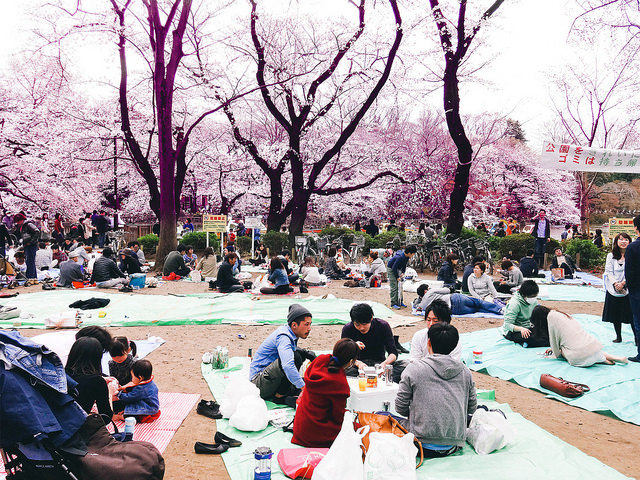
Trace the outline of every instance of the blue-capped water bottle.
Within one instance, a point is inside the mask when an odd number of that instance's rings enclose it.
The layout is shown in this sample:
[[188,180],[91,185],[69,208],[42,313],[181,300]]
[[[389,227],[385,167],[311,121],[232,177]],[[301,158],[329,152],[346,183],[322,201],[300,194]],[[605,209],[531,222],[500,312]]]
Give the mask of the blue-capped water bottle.
[[124,440],[122,441],[128,441],[133,440],[134,430],[135,430],[136,418],[132,416],[130,417],[125,417]]
[[254,474],[254,480],[271,480],[271,461],[273,453],[269,447],[258,447],[254,452],[255,463]]

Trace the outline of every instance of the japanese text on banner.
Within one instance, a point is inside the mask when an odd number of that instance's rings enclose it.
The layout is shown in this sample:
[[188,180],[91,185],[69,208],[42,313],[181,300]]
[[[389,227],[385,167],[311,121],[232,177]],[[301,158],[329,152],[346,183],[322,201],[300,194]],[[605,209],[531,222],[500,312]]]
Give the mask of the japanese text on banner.
[[540,158],[540,166],[544,168],[576,171],[599,172],[640,173],[640,151],[613,150],[592,148],[549,141],[545,141]]

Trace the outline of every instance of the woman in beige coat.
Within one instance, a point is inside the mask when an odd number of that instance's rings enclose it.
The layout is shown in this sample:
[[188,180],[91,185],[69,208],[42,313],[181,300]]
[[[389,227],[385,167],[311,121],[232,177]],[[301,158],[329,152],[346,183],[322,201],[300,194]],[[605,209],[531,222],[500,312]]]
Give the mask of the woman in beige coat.
[[200,270],[201,274],[205,281],[214,280],[217,278],[218,263],[217,258],[213,251],[212,247],[207,247],[204,251],[203,256],[200,260],[196,266],[196,270]]
[[548,335],[551,348],[546,351],[546,355],[551,355],[556,358],[565,358],[571,366],[586,367],[599,363],[612,365],[616,362],[627,363],[626,358],[613,356],[603,351],[601,343],[585,331],[579,322],[572,317],[556,310],[550,310],[547,315],[546,322],[540,321],[540,330],[548,329]]

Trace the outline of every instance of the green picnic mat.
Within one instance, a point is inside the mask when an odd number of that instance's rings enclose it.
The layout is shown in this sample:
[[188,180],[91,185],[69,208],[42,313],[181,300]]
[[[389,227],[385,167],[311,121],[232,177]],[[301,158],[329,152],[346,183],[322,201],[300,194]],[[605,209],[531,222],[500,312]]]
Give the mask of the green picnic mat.
[[[547,348],[524,348],[503,338],[500,327],[462,334],[463,359],[470,369],[519,384],[525,387],[543,392],[548,396],[571,405],[591,411],[615,416],[622,420],[640,425],[640,364],[616,365],[612,366],[599,364],[586,368],[574,367],[562,359],[544,358],[543,353]],[[610,324],[601,321],[601,317],[593,315],[577,314],[572,316],[580,321],[585,330],[599,340],[607,353],[620,356],[629,356],[637,353],[630,326],[623,325],[623,343],[615,344],[610,341],[616,336]],[[591,390],[578,398],[565,398],[540,387],[539,378],[543,372],[572,381],[589,385]],[[483,351],[482,364],[473,363],[473,350]]]
[[[44,319],[53,315],[70,310],[68,306],[77,300],[85,300],[92,297],[109,298],[111,302],[104,308],[84,311],[81,318],[83,325],[124,326],[207,324],[284,324],[288,309],[292,303],[302,304],[312,312],[314,324],[345,324],[350,321],[349,312],[355,301],[345,299],[312,297],[298,298],[291,296],[257,296],[249,294],[231,294],[209,293],[190,295],[154,295],[109,293],[91,289],[76,290],[60,290],[23,294],[0,301],[1,306],[15,306],[22,312],[20,317],[7,320],[0,320],[0,328],[44,328]],[[380,318],[389,318],[394,314],[390,309],[376,302],[366,302],[371,304],[375,315]],[[105,313],[105,317],[98,317],[101,310]]]
[[[514,478],[561,478],[565,480],[592,478],[603,480],[628,478],[594,458],[587,455],[537,426],[511,410],[508,405],[495,402],[494,391],[478,392],[478,402],[492,408],[501,408],[517,431],[517,437],[514,443],[492,454],[483,456],[477,454],[468,443],[461,451],[450,457],[439,459],[427,459],[417,471],[418,479],[430,480],[490,478],[494,480],[510,480]],[[228,449],[222,456],[231,480],[244,480],[252,478],[254,463],[252,452],[259,446],[269,446],[274,453],[272,463],[272,480],[283,480],[287,478],[278,467],[277,454],[282,448],[302,448],[291,443],[291,434],[271,426],[260,432],[242,432],[228,425],[228,420],[217,420],[217,430],[242,441],[242,447]],[[241,369],[246,359],[232,358],[230,362],[231,369],[212,371],[209,365],[202,365],[203,375],[213,395],[219,400],[223,397],[225,384],[230,373]]]

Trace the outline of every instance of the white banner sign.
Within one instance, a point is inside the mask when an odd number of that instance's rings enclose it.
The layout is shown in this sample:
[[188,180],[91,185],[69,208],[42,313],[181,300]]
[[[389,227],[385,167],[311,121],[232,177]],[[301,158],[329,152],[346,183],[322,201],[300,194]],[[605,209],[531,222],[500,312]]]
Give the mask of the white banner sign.
[[246,216],[244,220],[244,226],[247,228],[261,228],[262,226],[261,220],[261,216]]
[[633,151],[601,149],[545,141],[540,158],[540,166],[544,168],[592,172],[640,173],[640,151]]

